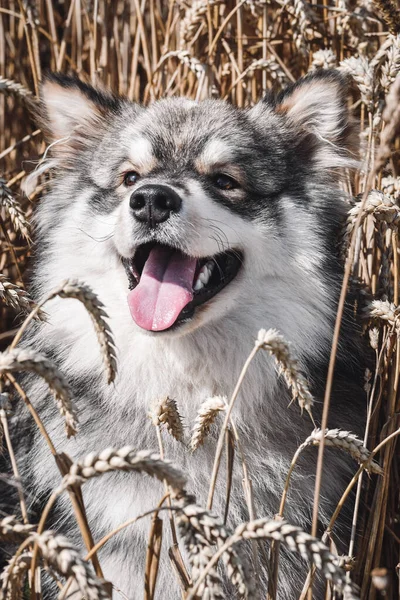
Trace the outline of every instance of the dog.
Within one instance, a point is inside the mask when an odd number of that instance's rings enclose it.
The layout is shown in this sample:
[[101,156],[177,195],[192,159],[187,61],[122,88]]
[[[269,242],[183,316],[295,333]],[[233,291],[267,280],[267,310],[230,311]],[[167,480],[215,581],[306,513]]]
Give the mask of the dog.
[[[341,184],[343,174],[358,165],[354,152],[355,131],[347,108],[347,83],[337,71],[319,71],[300,80],[276,96],[270,95],[251,108],[240,109],[220,100],[163,99],[145,107],[61,74],[50,74],[42,85],[40,123],[50,144],[51,189],[42,200],[35,214],[36,246],[31,289],[35,299],[41,298],[66,278],[77,278],[90,286],[105,305],[118,352],[118,374],[114,385],[107,385],[102,359],[89,315],[77,300],[57,298],[46,304],[46,322],[34,325],[23,343],[53,359],[70,383],[79,409],[79,433],[67,441],[61,419],[42,382],[30,377],[25,386],[58,450],[65,452],[74,460],[109,446],[120,447],[130,444],[139,449],[157,449],[156,433],[147,415],[156,398],[174,397],[186,426],[191,428],[202,401],[217,394],[229,397],[260,328],[275,328],[288,340],[315,397],[314,418],[320,424],[322,401],[343,268],[337,244],[348,206]],[[277,375],[273,358],[259,351],[246,375],[233,412],[248,462],[257,517],[276,515],[293,453],[314,428],[310,418],[290,402],[290,393]],[[96,541],[126,520],[156,506],[163,492],[161,484],[140,475],[117,473],[89,481],[82,489],[90,527]],[[347,312],[341,333],[328,426],[359,432],[363,431],[362,355],[357,327]],[[142,598],[144,563],[149,523],[144,519],[115,536],[98,554],[105,576],[131,600]],[[20,450],[22,477],[34,504],[44,500],[61,479],[41,434],[32,428]],[[217,426],[195,454],[171,439],[165,438],[165,455],[183,469],[198,503],[205,507],[218,433]],[[293,474],[284,518],[310,531],[317,451],[310,449],[301,458]],[[343,453],[326,449],[320,508],[320,527],[322,532],[354,471],[354,464]],[[290,600],[299,597],[308,569],[294,554],[281,554],[278,599]],[[227,524],[230,528],[249,518],[244,500],[240,463],[234,466],[232,498]],[[67,496],[58,501],[52,525],[82,546]],[[157,593],[164,600],[180,598],[180,591],[165,551],[162,551]],[[219,477],[213,509],[222,519],[225,499],[225,480]],[[336,530],[338,544],[348,542],[350,521],[345,513]],[[261,590],[266,584],[266,564],[261,564]],[[313,598],[325,597],[318,585]]]

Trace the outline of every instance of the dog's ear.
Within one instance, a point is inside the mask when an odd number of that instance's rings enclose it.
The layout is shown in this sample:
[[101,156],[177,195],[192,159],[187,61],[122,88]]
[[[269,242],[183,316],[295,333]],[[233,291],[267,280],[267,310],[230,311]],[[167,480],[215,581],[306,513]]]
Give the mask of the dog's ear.
[[120,101],[109,93],[96,89],[89,85],[84,83],[77,78],[54,73],[47,75],[41,88],[41,100],[38,119],[45,134],[52,143],[61,140],[66,141],[76,134],[81,137],[92,134],[96,135],[104,122],[106,114],[118,110]]
[[282,120],[290,134],[293,134],[293,144],[302,146],[303,152],[313,148],[314,160],[323,168],[346,167],[357,167],[358,138],[354,124],[350,116],[347,100],[348,92],[348,78],[337,71],[319,70],[300,79],[275,97],[268,96],[252,110],[262,110],[263,105],[265,113],[276,114]]
[[350,131],[350,122],[347,101],[347,78],[336,71],[321,70],[305,77],[284,91],[276,98],[275,107],[276,112],[285,116],[295,126],[312,133],[322,141],[342,146],[347,144],[347,136]]

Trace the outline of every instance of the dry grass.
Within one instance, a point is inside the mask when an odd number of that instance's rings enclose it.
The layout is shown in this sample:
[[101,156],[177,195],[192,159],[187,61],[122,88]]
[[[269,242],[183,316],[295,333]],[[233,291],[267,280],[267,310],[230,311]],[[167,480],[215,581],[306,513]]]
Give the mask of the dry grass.
[[[207,593],[209,598],[223,598],[220,575],[215,566],[219,555],[239,594],[252,597],[253,587],[236,541],[270,539],[283,545],[310,558],[348,599],[359,596],[352,582],[359,584],[361,600],[400,598],[397,570],[400,547],[399,470],[398,447],[400,400],[398,389],[400,366],[399,248],[398,244],[400,181],[399,173],[400,13],[392,0],[311,0],[241,0],[187,0],[116,0],[110,3],[103,0],[0,0],[0,295],[1,341],[0,370],[6,385],[13,385],[30,411],[56,459],[97,575],[66,539],[44,530],[46,512],[36,533],[31,525],[6,516],[0,523],[0,538],[23,541],[0,579],[0,598],[21,599],[28,573],[36,564],[52,572],[64,596],[73,581],[87,598],[109,598],[109,588],[100,581],[102,571],[94,550],[134,521],[122,525],[94,546],[79,493],[84,480],[112,469],[144,471],[164,480],[167,492],[154,514],[147,557],[145,599],[153,599],[158,566],[154,560],[157,544],[162,544],[159,514],[166,499],[172,527],[187,548],[190,565],[185,566],[176,547],[170,552],[185,599]],[[101,451],[72,466],[66,455],[57,455],[47,430],[11,372],[28,369],[43,377],[54,393],[70,435],[76,431],[76,418],[68,386],[58,368],[38,354],[19,350],[16,315],[40,316],[40,306],[35,308],[24,289],[26,265],[31,251],[29,225],[34,205],[47,186],[46,163],[37,164],[45,151],[42,135],[31,119],[29,109],[35,102],[44,70],[77,71],[83,79],[146,103],[167,95],[183,95],[193,98],[220,97],[240,106],[252,105],[269,89],[277,90],[311,70],[339,67],[352,77],[352,108],[361,125],[363,168],[348,189],[356,199],[350,211],[343,242],[343,256],[347,256],[346,271],[336,330],[321,427],[303,442],[292,462],[292,471],[299,453],[309,446],[319,446],[318,476],[322,474],[325,444],[350,453],[361,464],[331,519],[331,528],[351,487],[358,488],[353,523],[362,533],[358,547],[353,534],[348,554],[356,553],[354,569],[346,575],[343,561],[321,541],[282,521],[261,519],[240,525],[232,534],[219,521],[184,492],[182,475],[163,458],[162,425],[179,441],[184,437],[177,405],[168,398],[159,402],[151,414],[158,436],[161,457],[133,452],[131,448]],[[344,296],[350,276],[364,285],[358,301],[365,315],[365,344],[369,341],[376,358],[375,372],[366,372],[368,418],[363,441],[348,432],[327,429],[330,391]],[[199,447],[219,412],[225,417],[218,443],[209,499],[210,507],[226,434],[241,454],[247,501],[252,516],[251,487],[239,437],[230,413],[250,360],[262,348],[275,355],[280,370],[300,405],[311,411],[312,398],[287,344],[278,333],[261,331],[229,404],[215,398],[203,406],[192,428],[191,450]],[[110,381],[115,377],[116,363],[112,338],[102,304],[84,284],[65,282],[51,295],[79,299],[91,314]],[[13,456],[7,424],[8,410],[4,401],[0,406],[2,427],[9,452]],[[313,531],[315,535],[319,490],[317,477]],[[22,512],[26,521],[23,490],[18,488]],[[290,476],[289,472],[280,510],[282,516]],[[39,178],[25,181],[36,165]],[[383,474],[366,479],[364,470]],[[40,598],[40,592],[32,589],[32,598]],[[271,585],[268,600],[276,595]],[[18,479],[17,465],[13,463],[14,475]]]

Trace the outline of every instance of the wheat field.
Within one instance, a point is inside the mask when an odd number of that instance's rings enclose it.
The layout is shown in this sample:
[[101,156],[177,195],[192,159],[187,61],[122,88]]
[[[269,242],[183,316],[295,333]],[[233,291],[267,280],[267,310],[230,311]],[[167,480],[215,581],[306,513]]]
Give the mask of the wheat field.
[[[310,571],[300,598],[311,598],[311,583],[316,568],[328,579],[326,598],[400,599],[400,468],[398,437],[400,433],[400,343],[399,269],[400,177],[400,11],[392,0],[259,0],[0,0],[0,344],[0,425],[5,450],[13,460],[13,440],[7,424],[15,402],[25,402],[60,468],[60,486],[51,496],[38,523],[30,523],[23,488],[18,487],[19,505],[16,515],[0,514],[0,543],[16,542],[16,550],[0,577],[0,599],[41,598],[36,572],[41,568],[52,572],[64,599],[73,579],[86,599],[110,598],[111,582],[104,582],[96,551],[124,527],[135,526],[131,521],[94,543],[80,498],[80,489],[87,480],[112,470],[136,471],[165,481],[165,494],[158,505],[136,519],[149,517],[149,536],[142,592],[146,600],[163,597],[156,587],[164,511],[168,510],[176,542],[179,538],[188,551],[189,561],[183,560],[177,542],[168,551],[182,589],[182,598],[221,598],[220,576],[215,567],[220,558],[240,597],[258,597],[241,563],[240,540],[273,540],[269,552],[260,556],[271,563],[267,599],[276,598],[279,545],[286,545],[310,560]],[[375,369],[365,371],[365,399],[369,413],[363,440],[350,432],[328,429],[328,414],[332,374],[328,375],[323,421],[298,448],[282,492],[281,508],[275,519],[257,518],[232,531],[186,493],[184,475],[164,457],[163,436],[182,438],[182,423],[174,400],[167,398],[154,407],[151,416],[159,444],[159,455],[130,448],[101,450],[74,464],[64,455],[56,455],[50,435],[13,373],[30,370],[45,379],[53,393],[69,436],[75,433],[77,417],[67,382],[55,365],[38,354],[17,347],[22,334],[33,318],[44,318],[45,303],[53,296],[74,298],[83,303],[91,315],[102,351],[108,380],[112,381],[117,367],[112,337],[102,304],[87,286],[67,280],[36,306],[25,289],[32,246],[30,221],[36,203],[45,191],[50,177],[45,168],[46,144],[32,116],[40,91],[40,81],[47,70],[78,73],[83,80],[145,103],[177,94],[195,99],[222,98],[241,107],[253,105],[269,90],[278,91],[309,71],[338,68],[349,75],[352,113],[360,126],[361,169],[346,185],[352,199],[342,241],[344,277],[330,365],[334,362],[346,290],[351,286],[356,296],[355,307],[362,321],[364,341],[375,355]],[[191,433],[190,452],[203,443],[211,427],[221,429],[215,459],[223,452],[227,429],[240,451],[240,441],[229,416],[248,366],[256,352],[267,352],[275,358],[278,370],[302,408],[310,411],[311,395],[286,342],[277,332],[261,330],[231,398],[212,397],[202,405]],[[361,535],[357,546],[353,534],[347,556],[338,556],[330,534],[340,510],[340,503],[322,540],[315,537],[318,512],[318,487],[326,445],[355,458],[354,476],[342,498],[343,502],[352,490],[357,491],[353,522]],[[306,532],[282,520],[290,478],[299,455],[308,448],[319,456],[312,532]],[[46,529],[46,519],[59,494],[68,492],[88,551],[85,557],[65,539]],[[20,479],[16,463],[12,460],[11,482]],[[35,168],[39,175],[32,186],[28,177]],[[252,487],[244,464],[244,481]]]

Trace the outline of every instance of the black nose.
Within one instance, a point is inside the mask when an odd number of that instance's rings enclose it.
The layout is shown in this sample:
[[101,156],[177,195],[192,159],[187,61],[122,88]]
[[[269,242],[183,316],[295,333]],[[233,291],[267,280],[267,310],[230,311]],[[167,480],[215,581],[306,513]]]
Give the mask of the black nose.
[[159,223],[166,221],[170,217],[171,213],[180,211],[182,202],[180,197],[170,186],[149,184],[141,187],[133,193],[130,199],[130,206],[136,220],[147,223],[150,227],[154,227]]

